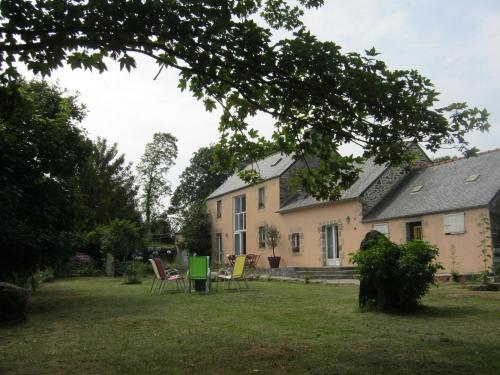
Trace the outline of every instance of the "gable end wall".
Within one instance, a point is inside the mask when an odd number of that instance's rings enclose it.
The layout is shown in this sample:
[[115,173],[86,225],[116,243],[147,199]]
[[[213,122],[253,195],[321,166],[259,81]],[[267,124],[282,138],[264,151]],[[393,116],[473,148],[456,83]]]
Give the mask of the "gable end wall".
[[[297,192],[297,187],[292,185],[291,180],[299,169],[308,168],[303,160],[297,161],[284,172],[279,178],[280,200],[280,207],[295,193]],[[314,168],[317,163],[313,160],[308,160],[309,167]]]
[[363,216],[366,216],[370,210],[374,208],[408,173],[410,169],[419,168],[429,164],[430,160],[420,147],[416,144],[412,143],[409,148],[412,151],[416,153],[419,157],[417,161],[410,168],[404,165],[400,166],[391,166],[369,187],[365,191],[360,198],[362,205],[362,212]]

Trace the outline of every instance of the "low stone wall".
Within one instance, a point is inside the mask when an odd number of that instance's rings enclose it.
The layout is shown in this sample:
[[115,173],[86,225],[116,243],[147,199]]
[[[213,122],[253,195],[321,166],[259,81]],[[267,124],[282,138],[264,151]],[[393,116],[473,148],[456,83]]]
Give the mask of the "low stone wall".
[[300,278],[301,276],[296,273],[296,268],[294,267],[286,267],[282,268],[278,268],[274,269],[268,268],[258,268],[256,271],[257,274],[263,276],[285,277]]

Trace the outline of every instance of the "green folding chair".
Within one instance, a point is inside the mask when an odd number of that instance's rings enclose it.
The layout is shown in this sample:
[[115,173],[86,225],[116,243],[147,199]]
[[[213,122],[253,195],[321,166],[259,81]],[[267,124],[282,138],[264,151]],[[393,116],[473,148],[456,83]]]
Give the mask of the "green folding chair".
[[188,256],[188,271],[186,277],[187,281],[186,286],[186,292],[191,292],[192,286],[191,281],[201,280],[205,280],[205,293],[208,293],[210,290],[210,284],[211,280],[210,273],[210,260],[209,256]]

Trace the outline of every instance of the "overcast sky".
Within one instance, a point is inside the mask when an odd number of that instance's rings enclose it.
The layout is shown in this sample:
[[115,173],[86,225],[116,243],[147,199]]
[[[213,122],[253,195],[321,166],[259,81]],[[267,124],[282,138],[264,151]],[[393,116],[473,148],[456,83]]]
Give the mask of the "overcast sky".
[[[473,144],[482,150],[500,147],[500,29],[500,1],[436,0],[326,0],[326,5],[319,9],[308,11],[304,19],[307,26],[322,40],[332,40],[343,47],[344,52],[360,52],[374,46],[391,68],[415,68],[433,81],[441,95],[442,105],[457,101],[467,101],[470,105],[487,108],[491,115],[492,130],[486,134],[474,134],[469,137]],[[218,114],[205,112],[202,104],[198,102],[187,92],[181,93],[177,86],[177,75],[175,71],[164,71],[157,80],[153,80],[158,68],[151,60],[139,57],[137,70],[120,72],[116,64],[110,62],[107,73],[102,74],[66,69],[59,69],[50,80],[58,80],[61,86],[80,93],[81,101],[87,105],[88,113],[83,125],[92,139],[101,136],[118,143],[120,151],[125,153],[128,160],[136,163],[154,132],[170,132],[178,138],[179,157],[171,173],[171,180],[174,186],[178,183],[178,176],[187,165],[191,156],[198,148],[217,141]],[[264,116],[258,116],[253,124],[265,134],[271,134],[272,122]]]

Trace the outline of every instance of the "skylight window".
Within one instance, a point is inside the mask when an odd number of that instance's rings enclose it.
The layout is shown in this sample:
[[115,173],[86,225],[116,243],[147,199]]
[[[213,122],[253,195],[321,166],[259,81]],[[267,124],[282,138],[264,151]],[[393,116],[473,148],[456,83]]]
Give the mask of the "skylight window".
[[416,187],[415,185],[411,191],[411,193],[415,193],[421,191],[424,185],[416,185]]
[[273,164],[272,162],[271,167],[273,167],[277,165],[281,162],[282,158],[277,159]]
[[480,175],[476,174],[472,175],[471,175],[466,178],[466,182],[473,182],[477,181]]

